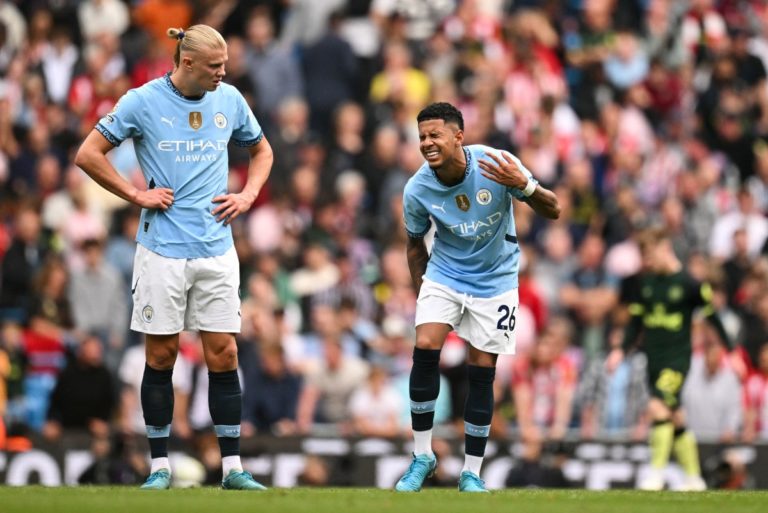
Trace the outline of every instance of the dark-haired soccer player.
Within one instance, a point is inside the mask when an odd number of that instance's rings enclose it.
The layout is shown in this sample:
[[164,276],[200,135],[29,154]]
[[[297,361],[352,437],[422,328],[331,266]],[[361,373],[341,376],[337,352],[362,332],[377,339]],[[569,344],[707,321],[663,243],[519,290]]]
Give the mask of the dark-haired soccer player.
[[[216,30],[205,25],[195,25],[186,30],[168,29],[168,36],[177,40],[173,71],[123,95],[112,112],[103,117],[85,140],[76,157],[76,163],[106,190],[142,207],[132,286],[134,305],[131,328],[146,334],[146,362],[140,394],[152,459],[150,475],[142,489],[165,489],[170,487],[171,473],[167,451],[174,400],[172,374],[179,346],[179,333],[183,330],[200,330],[209,377],[209,407],[222,454],[224,489],[265,489],[242,469],[239,453],[241,413],[241,390],[237,372],[238,360],[234,333],[240,332],[239,266],[229,223],[252,206],[269,174],[274,156],[261,128],[242,95],[234,87],[223,83],[228,45]],[[105,157],[111,149],[131,137],[149,190],[139,190],[121,177]],[[240,193],[227,193],[228,162],[227,145],[230,140],[249,149],[250,158],[248,182]]]
[[710,285],[696,282],[685,270],[675,253],[667,232],[653,228],[642,234],[639,240],[645,270],[639,276],[634,297],[629,302],[630,321],[626,329],[622,347],[609,354],[608,366],[616,365],[625,353],[642,340],[642,350],[646,353],[648,378],[650,392],[649,411],[653,424],[650,435],[651,472],[639,482],[639,488],[647,490],[662,490],[665,485],[663,473],[673,450],[686,475],[682,489],[689,491],[705,490],[706,486],[701,477],[697,445],[694,434],[685,427],[681,403],[681,394],[691,359],[691,327],[696,309],[713,326],[722,340],[731,344],[722,324],[711,303],[712,293]]
[[[516,157],[483,145],[464,146],[463,118],[461,112],[448,103],[434,103],[422,110],[417,117],[421,151],[426,161],[406,185],[404,193],[404,214],[408,238],[407,257],[413,282],[419,294],[416,315],[416,343],[410,380],[411,414],[415,445],[412,463],[396,486],[396,491],[419,492],[425,479],[434,471],[437,462],[431,448],[434,409],[439,389],[439,358],[446,337],[452,329],[470,344],[468,361],[469,391],[465,409],[465,464],[459,480],[459,490],[469,492],[486,492],[485,486],[479,475],[491,422],[493,407],[493,386],[497,354],[514,354],[516,316],[518,305],[518,266],[520,253],[512,214],[513,198],[528,203],[538,214],[554,219],[559,216],[560,209],[556,196],[538,183]],[[423,239],[434,221],[436,228],[434,245],[430,255]]]

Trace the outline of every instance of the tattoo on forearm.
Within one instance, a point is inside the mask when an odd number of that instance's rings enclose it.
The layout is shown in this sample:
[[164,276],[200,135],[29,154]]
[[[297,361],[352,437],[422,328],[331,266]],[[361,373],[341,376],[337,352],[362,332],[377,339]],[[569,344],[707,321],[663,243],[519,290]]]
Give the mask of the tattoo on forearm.
[[417,240],[409,239],[407,246],[407,258],[412,281],[417,293],[419,292],[427,266],[429,255],[423,240]]

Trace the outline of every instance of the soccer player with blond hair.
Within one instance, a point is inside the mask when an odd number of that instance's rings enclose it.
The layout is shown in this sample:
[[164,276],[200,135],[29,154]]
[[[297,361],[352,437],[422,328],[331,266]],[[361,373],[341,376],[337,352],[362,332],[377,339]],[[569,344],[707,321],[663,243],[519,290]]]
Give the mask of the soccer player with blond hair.
[[[272,149],[240,91],[223,82],[227,57],[227,43],[215,29],[205,25],[195,25],[186,29],[169,28],[168,36],[177,40],[173,71],[138,88],[128,91],[109,114],[102,117],[76,154],[75,163],[105,189],[142,208],[132,282],[133,308],[131,328],[146,335],[146,363],[141,389],[141,400],[151,453],[151,472],[142,489],[169,489],[172,479],[167,449],[174,403],[172,376],[182,330],[200,331],[209,377],[209,407],[221,451],[224,489],[265,489],[243,470],[239,454],[241,411],[241,390],[237,372],[238,360],[235,334],[240,331],[239,266],[230,224],[251,207],[269,176],[273,160]],[[106,158],[107,152],[131,137],[148,189],[138,188],[122,177]],[[227,192],[228,165],[227,148],[229,141],[248,149],[250,156],[247,182],[240,193]]]

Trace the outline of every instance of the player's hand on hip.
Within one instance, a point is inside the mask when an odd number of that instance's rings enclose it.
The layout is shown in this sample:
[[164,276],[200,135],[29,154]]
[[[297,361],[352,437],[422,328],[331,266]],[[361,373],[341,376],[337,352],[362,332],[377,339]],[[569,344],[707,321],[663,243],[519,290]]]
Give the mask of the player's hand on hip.
[[144,191],[138,191],[134,202],[138,205],[144,208],[166,210],[173,204],[174,199],[173,190],[166,188],[154,188]]
[[501,152],[502,158],[487,151],[485,155],[491,160],[479,160],[478,164],[482,171],[483,176],[500,184],[513,188],[524,189],[528,183],[528,178],[522,171],[511,155],[506,152]]
[[239,215],[248,211],[252,205],[255,198],[252,199],[248,196],[242,193],[232,193],[215,197],[212,201],[220,204],[211,212],[216,218],[217,222],[223,221],[225,225],[229,224]]

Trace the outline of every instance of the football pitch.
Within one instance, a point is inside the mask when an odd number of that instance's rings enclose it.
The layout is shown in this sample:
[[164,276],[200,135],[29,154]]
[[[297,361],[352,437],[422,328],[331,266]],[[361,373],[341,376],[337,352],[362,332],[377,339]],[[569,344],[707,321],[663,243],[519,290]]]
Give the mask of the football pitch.
[[425,490],[415,494],[399,494],[386,490],[356,488],[274,489],[264,492],[241,492],[225,491],[214,488],[178,489],[166,491],[145,491],[124,487],[75,487],[49,488],[34,486],[30,487],[0,487],[0,512],[7,513],[51,512],[56,513],[142,513],[249,512],[280,513],[287,512],[336,513],[346,512],[439,513],[482,511],[528,513],[546,512],[609,513],[623,512],[674,513],[693,512],[697,513],[764,512],[768,504],[768,492],[733,492],[715,491],[702,493],[564,490],[513,490],[495,491],[489,494],[459,494],[456,490],[442,489]]

